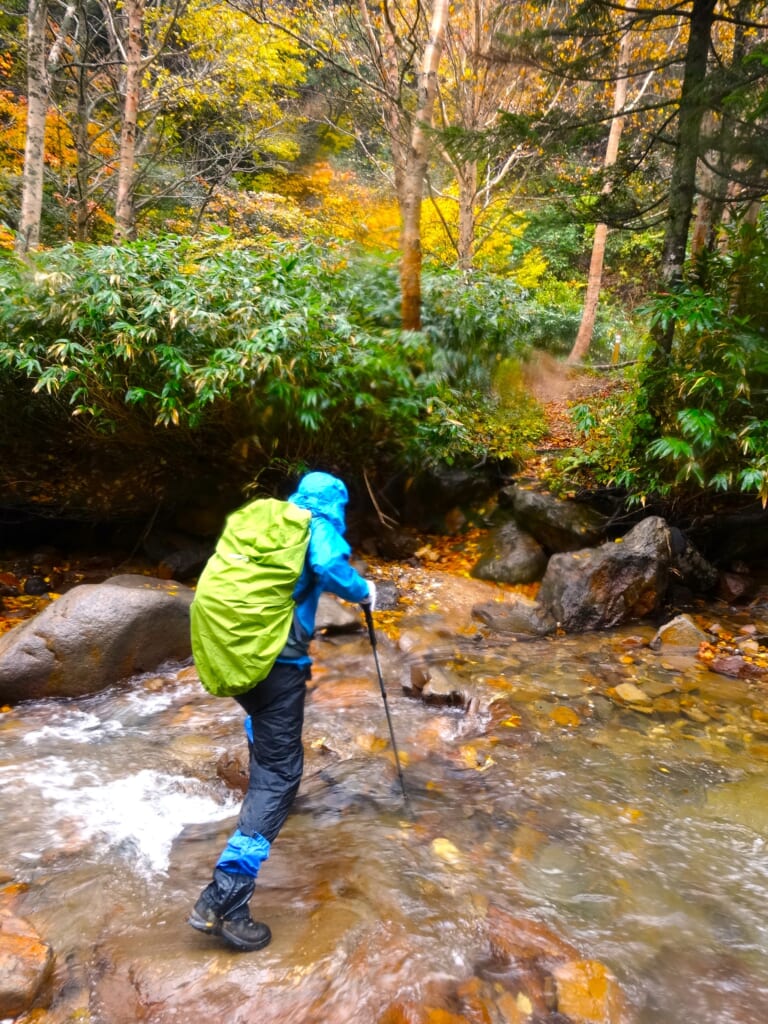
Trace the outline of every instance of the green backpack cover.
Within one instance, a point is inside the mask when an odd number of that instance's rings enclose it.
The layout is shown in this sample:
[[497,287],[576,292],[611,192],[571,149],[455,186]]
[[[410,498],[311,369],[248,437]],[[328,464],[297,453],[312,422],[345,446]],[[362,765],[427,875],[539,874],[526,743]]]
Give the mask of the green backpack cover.
[[311,513],[289,502],[269,498],[252,501],[230,515],[214,552],[200,576],[191,608],[191,629],[192,651],[199,677],[206,690],[217,696],[232,696],[249,690],[266,677],[287,641],[294,609],[293,592],[303,567],[309,541]]

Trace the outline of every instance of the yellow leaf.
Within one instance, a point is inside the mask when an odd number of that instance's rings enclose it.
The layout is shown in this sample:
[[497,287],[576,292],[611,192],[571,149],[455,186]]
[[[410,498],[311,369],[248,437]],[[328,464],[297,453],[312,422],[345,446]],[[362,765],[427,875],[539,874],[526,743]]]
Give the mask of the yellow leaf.
[[513,728],[519,728],[522,722],[521,716],[517,715],[511,715],[500,723],[503,727]]
[[578,714],[571,708],[563,706],[556,706],[550,713],[550,718],[558,725],[569,727],[574,727],[579,725],[581,720]]
[[437,837],[432,841],[431,848],[434,855],[444,861],[455,864],[461,861],[461,854],[457,847],[449,840],[443,837]]

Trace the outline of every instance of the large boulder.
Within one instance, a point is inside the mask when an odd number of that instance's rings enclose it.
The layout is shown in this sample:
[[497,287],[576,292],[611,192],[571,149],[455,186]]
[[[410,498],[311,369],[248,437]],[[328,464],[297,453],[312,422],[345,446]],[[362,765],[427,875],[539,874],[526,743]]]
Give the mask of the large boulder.
[[137,575],[122,575],[98,584],[87,584],[73,588],[33,618],[0,637],[0,703],[15,703],[22,700],[50,697],[73,697],[95,692],[137,673],[154,670],[165,661],[186,659],[191,655],[189,609],[194,593],[192,589],[175,582]]
[[547,552],[566,552],[592,546],[605,537],[605,518],[587,505],[570,500],[561,500],[549,494],[510,485],[499,494],[501,503],[511,508],[515,520],[520,528],[537,540]]
[[661,517],[649,517],[643,520],[619,541],[605,543],[596,548],[557,554],[551,557],[537,598],[563,629],[573,632],[612,627],[630,620],[645,617],[659,608],[666,593],[673,558],[670,529]]
[[542,578],[547,564],[547,556],[541,546],[533,537],[521,530],[515,522],[507,522],[492,532],[488,543],[479,560],[472,570],[472,575],[476,578],[510,584],[523,584],[537,581]]

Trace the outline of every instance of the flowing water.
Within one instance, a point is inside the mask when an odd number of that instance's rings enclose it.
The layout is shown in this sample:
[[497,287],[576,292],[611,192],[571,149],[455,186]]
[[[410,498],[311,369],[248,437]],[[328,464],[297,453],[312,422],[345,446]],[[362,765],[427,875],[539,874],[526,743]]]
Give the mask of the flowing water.
[[[472,698],[462,706],[432,704],[402,691],[415,659],[382,635],[379,651],[412,810],[405,814],[371,653],[364,634],[319,641],[305,724],[306,772],[300,795],[263,871],[251,910],[273,928],[273,943],[257,955],[234,954],[184,923],[236,818],[240,795],[221,780],[219,767],[245,748],[241,712],[235,702],[206,696],[189,666],[175,666],[86,699],[26,704],[0,715],[1,869],[23,888],[14,906],[54,948],[57,966],[54,1006],[37,1021],[167,1022],[191,1019],[276,1024],[576,1020],[547,1006],[537,1016],[500,998],[517,983],[494,975],[489,943],[488,907],[534,922],[616,976],[626,1003],[624,1019],[643,1024],[764,1024],[768,1017],[768,702],[759,685],[717,677],[689,658],[668,658],[648,651],[649,628],[496,646],[415,622],[417,642],[453,687]],[[623,708],[609,688],[630,679],[652,699],[645,707]]]

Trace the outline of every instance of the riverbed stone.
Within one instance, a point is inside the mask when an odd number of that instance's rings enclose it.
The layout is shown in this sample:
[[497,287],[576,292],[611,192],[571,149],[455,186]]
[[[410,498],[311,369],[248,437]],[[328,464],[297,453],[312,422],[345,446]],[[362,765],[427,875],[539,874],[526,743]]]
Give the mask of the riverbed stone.
[[156,670],[163,662],[184,660],[191,656],[189,609],[194,593],[192,589],[176,582],[138,575],[121,575],[99,584],[86,584],[73,588],[39,613],[0,638],[0,703],[13,704],[26,699],[74,697],[96,692],[138,673]]
[[495,904],[489,904],[486,920],[491,950],[494,957],[501,961],[525,960],[539,958],[554,962],[579,959],[578,950],[543,923],[511,913]]
[[695,624],[689,615],[681,614],[659,628],[649,645],[652,650],[668,649],[697,651],[701,644],[711,639],[709,635]]
[[602,540],[605,534],[605,518],[589,506],[572,500],[564,500],[547,493],[515,486],[502,489],[499,497],[502,503],[511,507],[514,518],[519,527],[538,541],[547,552],[566,552],[592,546]]
[[649,704],[653,701],[650,696],[632,682],[624,682],[613,688],[613,693],[623,702],[629,704]]
[[0,1019],[10,1019],[15,1018],[37,1006],[46,1006],[50,999],[50,987],[53,973],[54,957],[51,947],[45,943],[31,925],[8,910],[0,907]]
[[425,703],[438,706],[456,706],[465,707],[469,705],[472,695],[470,685],[465,681],[461,681],[453,672],[435,665],[421,667],[421,671],[426,673],[426,678],[423,685],[416,691]]
[[605,543],[596,548],[558,554],[551,557],[538,594],[539,601],[548,610],[560,627],[572,633],[612,627],[624,622],[647,616],[659,608],[666,593],[671,559],[670,529],[661,517],[652,516],[643,520],[619,541]]
[[521,595],[511,595],[504,602],[490,601],[476,605],[472,610],[473,618],[485,624],[495,632],[521,639],[542,637],[555,632],[556,623],[549,611],[539,602]]
[[541,579],[546,568],[547,556],[542,547],[532,536],[521,529],[516,522],[512,521],[502,525],[492,532],[480,558],[471,571],[472,576],[481,579],[510,584],[522,584],[534,582]]
[[625,1019],[625,1003],[623,994],[616,978],[603,963],[592,960],[576,960],[555,966],[552,971],[556,982],[558,1011],[576,1024],[621,1024]]

